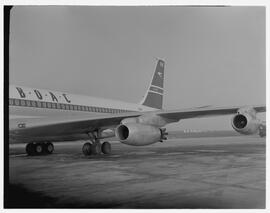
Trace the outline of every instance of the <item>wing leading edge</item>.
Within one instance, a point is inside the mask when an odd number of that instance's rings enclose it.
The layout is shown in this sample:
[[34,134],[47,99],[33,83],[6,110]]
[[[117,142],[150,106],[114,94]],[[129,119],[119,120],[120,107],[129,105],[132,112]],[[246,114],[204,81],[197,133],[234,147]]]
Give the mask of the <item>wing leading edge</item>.
[[[178,120],[185,119],[194,118],[207,117],[216,116],[227,115],[237,113],[238,110],[242,108],[246,108],[247,106],[224,107],[210,107],[206,107],[189,109],[177,110],[169,110],[157,112],[157,116],[158,115],[167,119],[174,119]],[[267,107],[263,106],[250,106],[257,112],[265,112]]]

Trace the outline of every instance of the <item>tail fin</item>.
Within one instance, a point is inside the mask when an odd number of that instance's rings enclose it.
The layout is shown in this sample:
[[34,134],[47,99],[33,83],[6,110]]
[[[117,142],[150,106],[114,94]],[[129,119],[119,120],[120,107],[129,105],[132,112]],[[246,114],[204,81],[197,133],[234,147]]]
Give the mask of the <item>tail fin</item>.
[[165,62],[162,60],[158,60],[154,74],[150,85],[142,101],[141,100],[141,105],[142,105],[158,109],[162,109],[163,101],[163,94],[164,76],[164,72]]

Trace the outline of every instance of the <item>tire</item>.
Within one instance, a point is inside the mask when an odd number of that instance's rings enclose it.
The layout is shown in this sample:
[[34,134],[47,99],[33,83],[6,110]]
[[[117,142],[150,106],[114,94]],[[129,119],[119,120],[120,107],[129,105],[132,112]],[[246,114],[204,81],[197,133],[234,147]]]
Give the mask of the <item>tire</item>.
[[97,155],[101,154],[101,145],[98,141],[98,143],[92,144],[92,154]]
[[40,155],[44,153],[44,145],[41,143],[36,143],[38,144],[34,144],[34,146],[35,154]]
[[33,156],[35,152],[33,151],[35,151],[34,148],[35,148],[33,143],[28,143],[26,146],[26,151],[27,155],[32,156]]
[[84,144],[82,148],[82,151],[85,156],[88,156],[92,154],[92,144],[88,142]]
[[111,154],[111,144],[108,142],[104,142],[101,147],[102,153],[107,154]]
[[45,152],[48,154],[52,154],[54,150],[54,145],[50,142],[49,142],[45,144]]

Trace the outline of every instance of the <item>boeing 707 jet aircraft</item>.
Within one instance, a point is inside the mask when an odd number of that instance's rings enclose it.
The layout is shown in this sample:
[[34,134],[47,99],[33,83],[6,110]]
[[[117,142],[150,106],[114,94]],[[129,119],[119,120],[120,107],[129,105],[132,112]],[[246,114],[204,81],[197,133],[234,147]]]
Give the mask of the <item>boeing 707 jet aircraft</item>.
[[[115,136],[122,143],[135,146],[141,146],[148,145],[166,140],[167,131],[164,127],[170,123],[177,122],[184,119],[204,117],[233,114],[231,122],[233,129],[242,134],[259,134],[265,136],[265,132],[266,125],[256,117],[256,113],[266,111],[266,106],[260,106],[210,107],[202,107],[186,109],[172,110],[166,110],[162,109],[163,97],[164,68],[166,63],[162,60],[158,60],[155,71],[148,89],[142,101],[138,104],[134,104],[111,100],[97,98],[47,90],[10,85],[9,92],[9,112],[10,116],[9,137],[9,143],[26,143],[26,151],[28,155],[51,154],[54,149],[53,142],[87,139],[90,142],[85,143],[82,148],[84,155],[111,154],[111,146],[109,142],[100,143],[103,139]],[[260,134],[263,130],[264,134]]]

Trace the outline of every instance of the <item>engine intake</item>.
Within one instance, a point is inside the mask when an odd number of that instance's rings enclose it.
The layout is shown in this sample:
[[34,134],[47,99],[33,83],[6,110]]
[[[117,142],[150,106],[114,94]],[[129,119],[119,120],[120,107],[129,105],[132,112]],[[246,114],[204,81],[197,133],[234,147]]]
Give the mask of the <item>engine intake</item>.
[[118,136],[120,140],[125,140],[127,139],[129,135],[129,131],[128,127],[124,125],[120,125],[118,128],[117,134],[118,132],[117,136]]
[[234,116],[233,121],[234,126],[238,129],[244,129],[242,128],[246,127],[247,123],[248,123],[247,119],[244,115],[240,114],[237,114],[239,115]]
[[258,119],[256,117],[256,113],[254,109],[250,108],[244,108],[238,110],[237,114],[232,117],[232,127],[239,133],[248,135],[249,134],[253,134],[258,133],[260,125],[260,123]]
[[126,124],[120,124],[115,130],[115,134],[119,141],[125,144],[136,146],[140,146],[152,144],[158,142],[158,141],[162,142],[162,140],[166,140],[165,134],[166,136],[167,134],[165,131],[165,129],[161,129],[150,125],[147,125],[135,123],[128,123]]

